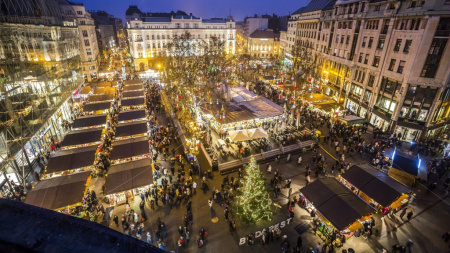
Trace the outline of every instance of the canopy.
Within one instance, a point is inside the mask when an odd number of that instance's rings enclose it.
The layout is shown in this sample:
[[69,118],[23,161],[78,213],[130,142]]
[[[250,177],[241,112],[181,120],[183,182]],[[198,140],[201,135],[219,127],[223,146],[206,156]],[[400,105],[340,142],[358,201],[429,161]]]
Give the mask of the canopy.
[[299,190],[312,203],[319,213],[327,219],[334,227],[340,231],[345,229],[363,216],[369,215],[377,211],[357,196],[350,190],[333,178],[327,178],[323,179],[319,179]]
[[98,88],[107,87],[112,87],[117,86],[117,83],[115,82],[101,82],[99,83],[98,83],[96,87]]
[[65,136],[61,143],[61,147],[90,143],[100,141],[101,139],[102,132],[103,128],[98,128],[94,129],[91,129],[76,131],[70,133]]
[[87,179],[91,172],[89,171],[84,172],[42,180],[30,191],[28,193],[24,203],[36,206],[52,210],[54,210],[81,202],[84,194]]
[[229,137],[231,142],[241,141],[245,141],[250,139],[250,138],[243,129],[238,131],[229,131]]
[[92,89],[90,86],[85,86],[83,87],[82,87],[79,93],[79,94],[84,95],[86,95],[90,93]]
[[141,90],[143,89],[143,85],[139,84],[140,85],[132,85],[124,86],[123,89],[124,91],[128,91]]
[[114,99],[114,94],[100,94],[96,95],[91,95],[88,99],[89,102],[96,102],[112,100]]
[[148,137],[143,137],[133,138],[117,141],[115,141],[113,145],[113,149],[111,153],[111,160],[115,160],[119,159],[130,158],[136,156],[147,154],[149,153],[149,148]]
[[123,81],[123,85],[126,86],[130,85],[143,84],[143,80],[137,79],[133,80],[127,80]]
[[59,151],[56,155],[51,157],[46,168],[46,172],[47,174],[64,171],[80,168],[86,167],[94,164],[95,154],[97,146],[89,146],[80,148]]
[[140,98],[124,99],[121,101],[121,105],[124,106],[130,106],[141,105],[145,103],[145,101],[144,97]]
[[125,191],[148,185],[153,183],[152,177],[151,158],[145,158],[139,160],[113,165],[110,168],[107,177],[105,185],[105,193],[106,195]]
[[348,116],[341,117],[337,117],[337,119],[349,125],[357,124],[361,124],[364,123],[364,119],[360,117],[352,115],[346,115]]
[[421,164],[421,159],[418,158],[418,156],[415,156],[400,152],[400,151],[396,150],[393,155],[393,160],[392,167],[399,170],[403,171],[414,176],[418,176],[419,168]]
[[81,117],[76,119],[73,124],[73,128],[88,127],[106,124],[106,115],[102,115],[98,116],[94,115],[96,116],[91,116]]
[[103,88],[96,88],[94,92],[94,94],[111,94],[116,92],[116,88],[114,87],[107,87]]
[[146,133],[148,130],[146,121],[142,121],[138,122],[126,123],[117,125],[115,137],[131,136]]
[[127,111],[119,113],[118,121],[120,122],[121,121],[131,120],[145,118],[145,110],[130,110],[132,111]]
[[255,128],[257,129],[247,129],[246,132],[247,136],[248,136],[252,139],[256,139],[269,137],[268,136],[268,135],[264,130],[260,128]]
[[123,92],[123,98],[135,97],[139,97],[144,96],[144,92],[142,91],[126,91],[128,92]]
[[111,102],[102,102],[98,103],[88,103],[83,106],[83,111],[88,112],[92,111],[105,110],[110,108],[111,106]]
[[404,193],[412,192],[411,190],[397,181],[385,174],[373,168],[370,165],[365,164],[361,165],[354,165],[347,171],[343,174],[341,174],[342,177],[361,191],[369,197],[376,201],[378,203],[385,207],[391,204],[399,197]]

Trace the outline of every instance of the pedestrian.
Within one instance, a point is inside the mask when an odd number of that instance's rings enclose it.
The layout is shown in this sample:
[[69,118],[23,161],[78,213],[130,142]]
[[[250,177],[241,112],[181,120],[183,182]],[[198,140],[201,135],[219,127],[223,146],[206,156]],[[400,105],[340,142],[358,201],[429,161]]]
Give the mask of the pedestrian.
[[146,235],[147,239],[147,243],[149,244],[152,244],[151,235],[150,231],[149,233],[148,231]]
[[300,235],[297,240],[297,247],[301,248],[302,246],[302,238]]
[[118,217],[116,214],[113,219],[113,220],[116,225],[117,227],[118,225],[118,220],[119,222]]
[[211,211],[212,207],[213,201],[211,197],[208,201],[208,204]]
[[225,220],[228,221],[228,212],[229,214],[228,206],[226,206],[224,210],[224,212]]
[[411,209],[411,211],[407,213],[407,221],[410,221],[413,215],[413,211]]
[[446,232],[442,237],[445,242],[447,243],[450,239],[450,232]]
[[403,219],[403,217],[406,213],[407,209],[405,206],[402,210],[401,215],[400,213],[400,218]]
[[268,174],[272,174],[271,173],[272,168],[270,164],[268,164],[267,169]]
[[193,193],[196,193],[197,183],[195,182],[193,182]]

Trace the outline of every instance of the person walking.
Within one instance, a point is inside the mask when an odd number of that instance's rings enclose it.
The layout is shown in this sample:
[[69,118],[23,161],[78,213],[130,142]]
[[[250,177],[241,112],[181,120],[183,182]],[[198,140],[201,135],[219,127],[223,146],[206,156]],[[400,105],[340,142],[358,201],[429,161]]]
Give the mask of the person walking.
[[147,238],[146,239],[148,244],[152,244],[151,236],[150,232],[147,232],[146,236]]
[[224,212],[225,220],[228,221],[228,218],[229,210],[227,205],[224,210]]
[[194,181],[192,186],[193,188],[193,193],[196,193],[197,183],[195,182]]
[[115,215],[113,219],[113,220],[116,225],[117,227],[118,225],[119,220],[117,215]]
[[400,218],[403,219],[403,217],[406,213],[407,209],[405,206],[402,210],[401,215],[400,213]]
[[407,215],[407,221],[409,222],[411,219],[413,215],[413,211],[412,210],[408,212]]
[[212,207],[213,201],[211,197],[208,201],[208,204],[211,211]]

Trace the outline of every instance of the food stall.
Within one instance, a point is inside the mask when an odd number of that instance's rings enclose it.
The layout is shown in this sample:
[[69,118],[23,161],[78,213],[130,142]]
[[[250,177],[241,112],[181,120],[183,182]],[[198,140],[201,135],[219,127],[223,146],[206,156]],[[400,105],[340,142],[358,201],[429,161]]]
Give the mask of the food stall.
[[126,203],[127,197],[132,199],[136,196],[140,195],[140,193],[149,190],[147,189],[153,185],[153,176],[150,157],[140,160],[117,164],[111,166],[106,176],[105,191],[104,193],[112,206],[118,205]]
[[144,93],[145,92],[137,90],[139,91],[124,91],[122,94],[123,98],[129,98],[144,97]]
[[145,108],[145,98],[143,97],[139,97],[141,98],[122,99],[121,101],[121,105],[124,109],[125,108],[141,109]]
[[87,146],[89,147],[76,148],[78,149],[63,150],[50,157],[49,161],[43,173],[43,178],[48,178],[58,176],[67,175],[88,170],[92,170],[94,166],[95,157],[97,146]]
[[92,95],[88,98],[88,102],[92,103],[96,102],[100,102],[113,101],[114,97],[114,94],[100,94],[96,95]]
[[79,94],[82,98],[86,98],[88,96],[92,93],[92,88],[89,86],[86,86],[82,87],[79,93]]
[[116,88],[114,87],[100,87],[102,88],[97,88],[94,90],[94,94],[114,94],[116,92]]
[[118,124],[116,128],[115,136],[115,140],[119,140],[128,138],[144,136],[147,136],[148,128],[147,121],[136,121],[138,122],[124,123]]
[[117,141],[114,141],[112,148],[111,157],[111,161],[114,163],[120,163],[133,160],[138,160],[144,158],[149,157],[149,144],[148,139],[145,135],[144,137],[131,138]]
[[96,128],[94,129],[87,129],[83,130],[73,131],[67,134],[61,142],[62,151],[63,150],[76,148],[95,145],[99,145],[101,141],[102,134],[104,134],[106,130],[105,128]]
[[135,121],[144,120],[146,119],[146,111],[142,109],[138,109],[136,110],[131,110],[119,113],[118,120],[119,123],[123,123]]
[[410,189],[394,179],[367,164],[353,165],[349,170],[339,176],[338,180],[348,188],[357,194],[363,200],[381,212],[387,208],[390,208],[394,210],[399,210],[408,203],[409,193],[411,193]]
[[[391,165],[389,168],[388,175],[401,183],[410,187],[414,186],[415,182],[419,177],[419,171],[422,164],[421,158],[417,155],[412,155],[402,152],[398,150],[395,150],[392,155],[391,160]],[[421,174],[425,174],[423,180],[426,180],[426,172]]]
[[117,86],[117,82],[112,82],[106,81],[108,82],[99,82],[96,87],[97,88],[113,87]]
[[370,220],[372,214],[377,212],[375,209],[363,201],[350,190],[334,178],[327,178],[323,179],[319,179],[308,185],[300,189],[300,198],[299,203],[310,213],[313,218],[318,218],[320,224],[317,229],[319,236],[326,238],[330,237],[330,233],[336,233],[347,238],[353,235],[356,230],[363,227],[364,223]]
[[108,113],[110,108],[111,108],[111,102],[98,102],[96,103],[88,103],[84,105],[82,109],[84,113],[85,112],[91,112],[96,115],[106,114]]
[[28,204],[55,211],[68,208],[82,205],[82,200],[89,184],[91,171],[83,172],[40,180],[32,190],[28,192],[25,201],[26,204]]
[[138,84],[134,85],[128,85],[123,87],[123,91],[125,92],[128,91],[132,91],[143,90],[143,85],[141,84]]
[[132,80],[127,80],[123,81],[123,85],[126,86],[132,85],[143,84],[144,81],[140,79],[134,79]]
[[106,125],[107,116],[106,115],[102,115],[98,116],[99,115],[92,115],[94,116],[89,116],[79,117],[75,120],[72,126],[72,130],[79,130],[84,129],[101,127],[105,127]]

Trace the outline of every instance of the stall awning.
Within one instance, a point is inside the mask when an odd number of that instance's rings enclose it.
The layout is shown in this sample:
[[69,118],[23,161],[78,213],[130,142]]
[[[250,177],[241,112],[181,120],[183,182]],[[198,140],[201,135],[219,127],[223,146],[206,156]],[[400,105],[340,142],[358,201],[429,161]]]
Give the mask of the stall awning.
[[89,116],[77,118],[74,122],[72,127],[74,128],[87,127],[95,126],[99,125],[106,124],[106,115],[101,115],[99,116]]
[[84,95],[86,95],[90,93],[92,89],[90,86],[85,86],[83,87],[82,87],[79,93],[79,94]]
[[121,105],[124,106],[132,106],[141,105],[145,103],[145,99],[143,97],[141,98],[124,99],[121,101]]
[[152,184],[152,174],[151,161],[150,157],[138,160],[119,164],[111,166],[108,173],[105,185],[105,195],[122,192],[125,191]]
[[144,96],[144,92],[142,91],[126,91],[128,92],[123,92],[123,98],[135,97],[139,97]]
[[127,85],[129,86],[124,86],[123,89],[124,91],[128,91],[141,90],[143,89],[143,85]]
[[399,170],[403,171],[414,176],[418,176],[419,168],[421,164],[421,159],[420,159],[416,156],[415,156],[400,152],[401,151],[396,151],[393,156],[393,162],[392,167]]
[[46,168],[46,174],[70,170],[74,169],[81,168],[93,165],[95,157],[95,153],[98,146],[89,146],[75,149],[65,150],[59,151],[55,156],[51,157]]
[[105,110],[110,108],[111,106],[111,102],[101,102],[99,103],[88,103],[83,106],[83,111],[86,112],[96,111],[101,110]]
[[96,142],[101,140],[102,129],[91,129],[76,131],[74,131],[66,135],[62,141],[61,144],[62,147],[77,145],[79,145],[89,143]]
[[143,84],[143,80],[137,79],[133,80],[127,80],[123,81],[123,85],[126,86],[130,85]]
[[97,84],[96,88],[108,87],[112,87],[117,86],[117,83],[115,82],[101,82]]
[[148,137],[143,137],[133,138],[117,141],[115,141],[113,145],[113,149],[111,153],[111,160],[115,160],[119,159],[130,158],[136,156],[147,154],[149,153],[149,148]]
[[142,121],[138,122],[126,123],[117,125],[116,132],[115,136],[118,137],[131,136],[146,133],[148,130],[146,121]]
[[259,97],[257,98],[249,101],[245,101],[237,103],[240,107],[243,107],[247,109],[252,112],[255,116],[255,118],[266,118],[279,116],[283,114],[284,110],[281,106],[278,105],[264,97]]
[[248,136],[246,131],[242,130],[237,130],[239,131],[229,131],[229,137],[231,142],[242,141],[250,140],[251,138]]
[[137,119],[145,118],[145,110],[131,110],[133,111],[128,111],[119,113],[118,121],[123,121]]
[[366,164],[356,165],[353,166],[343,174],[340,175],[351,184],[378,203],[385,207],[390,205],[398,198],[403,194],[411,192],[411,190],[407,187],[385,174],[377,170]]
[[88,99],[88,101],[92,103],[92,102],[96,102],[112,100],[114,99],[114,94],[101,94],[97,95],[91,95]]
[[104,88],[97,88],[94,90],[94,94],[112,94],[116,92],[116,88],[114,87],[108,87]]
[[24,203],[48,209],[53,210],[76,204],[82,201],[86,182],[91,172],[88,171],[79,173],[42,180],[30,191],[27,193],[27,197]]
[[299,190],[328,221],[330,221],[333,226],[340,231],[345,229],[363,216],[369,215],[377,211],[358,197],[350,190],[333,178],[327,178],[323,179],[319,179]]
[[349,125],[360,124],[364,123],[364,119],[360,117],[352,115],[348,115],[344,117],[337,117],[337,119]]
[[261,128],[258,128],[254,129],[246,129],[246,135],[250,137],[251,139],[255,139],[264,138],[268,137],[268,134]]

